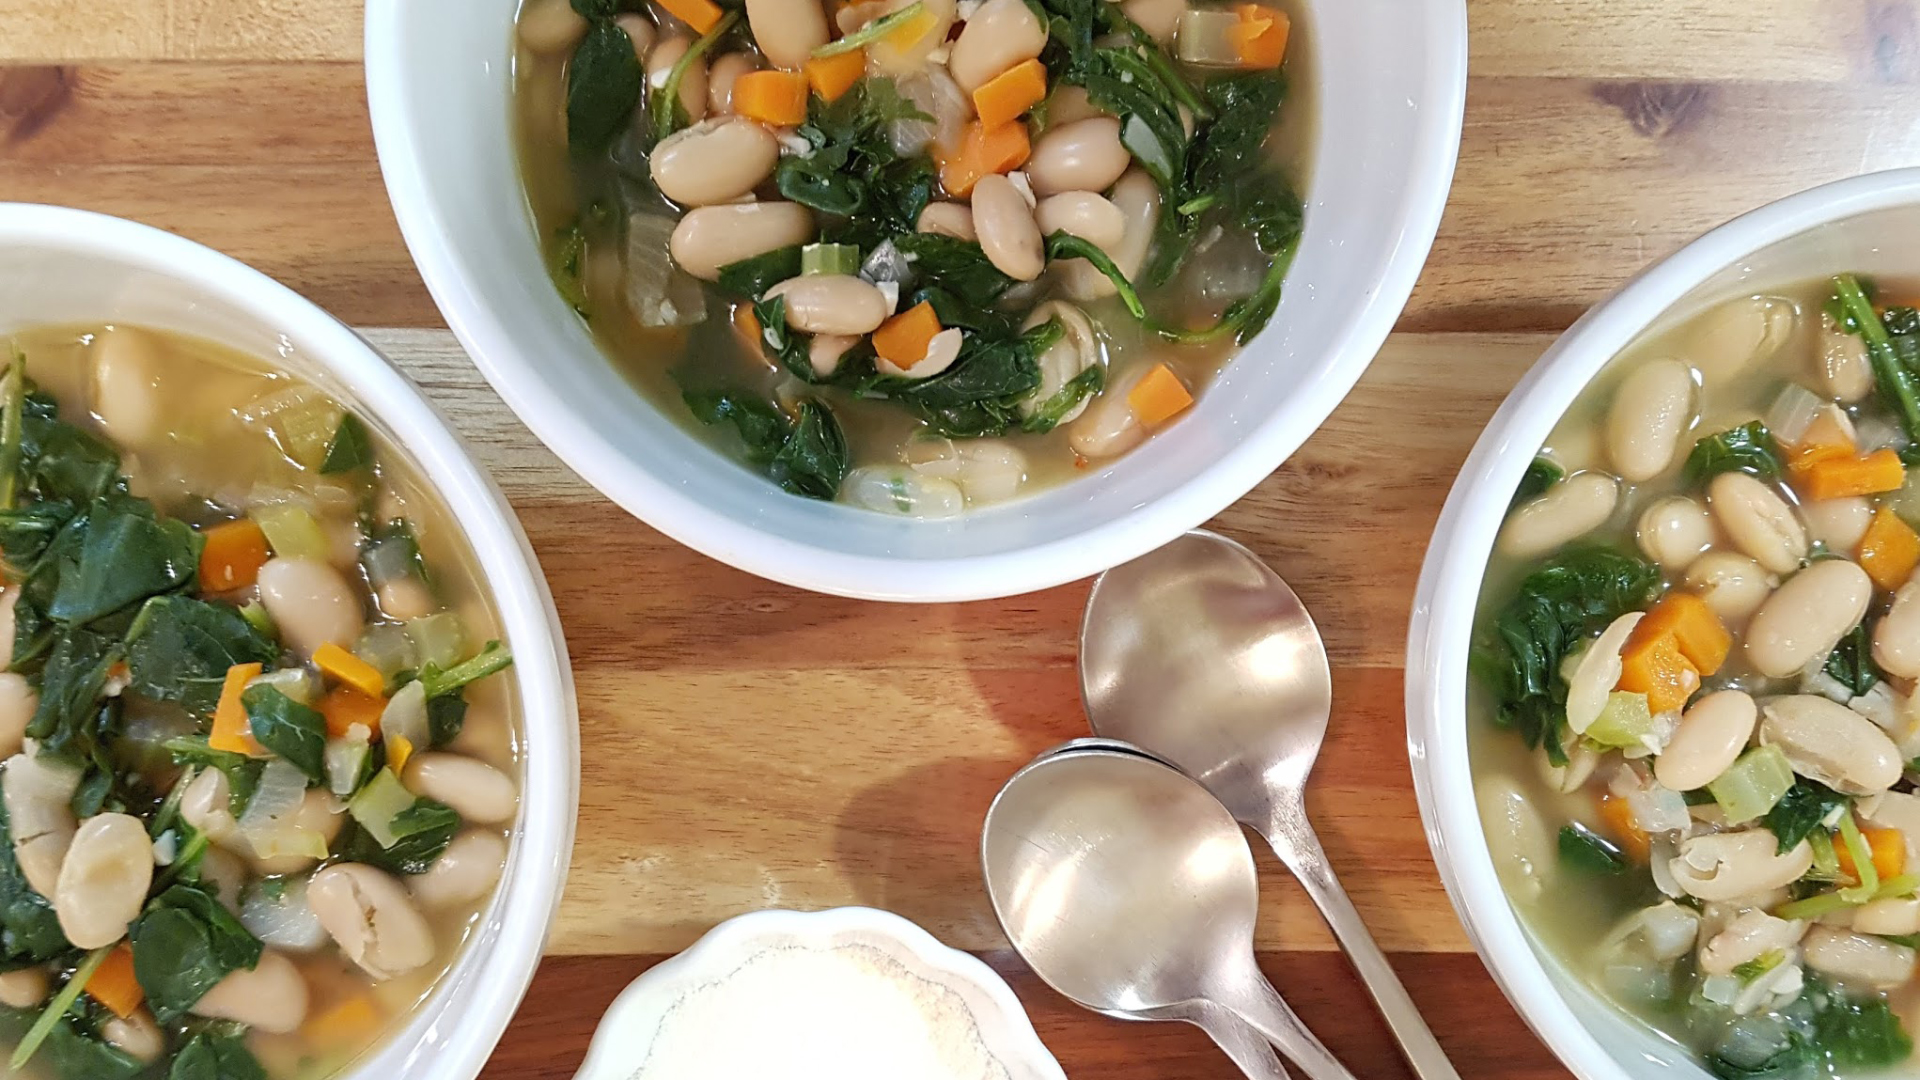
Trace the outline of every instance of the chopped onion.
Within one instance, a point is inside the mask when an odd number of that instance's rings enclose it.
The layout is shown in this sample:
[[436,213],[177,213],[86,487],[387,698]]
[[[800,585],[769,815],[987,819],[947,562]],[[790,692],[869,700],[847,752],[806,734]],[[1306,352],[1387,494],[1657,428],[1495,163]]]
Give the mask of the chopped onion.
[[316,469],[321,466],[344,414],[340,406],[315,387],[299,384],[263,396],[239,410],[238,414],[243,423],[266,434],[288,459],[306,469]]
[[1882,449],[1902,450],[1909,444],[1905,434],[1896,426],[1882,417],[1870,416],[1856,422],[1857,447],[1863,454]]
[[706,319],[705,295],[699,281],[687,274],[671,259],[662,257],[676,224],[673,218],[661,214],[637,213],[628,218],[626,257],[624,261],[626,302],[634,317],[645,327],[672,327],[698,324]]
[[1828,401],[1797,384],[1789,384],[1782,391],[1767,412],[1765,422],[1769,431],[1779,443],[1790,446],[1800,441]]
[[371,733],[363,724],[352,724],[345,736],[331,740],[326,745],[324,760],[328,777],[328,788],[334,795],[344,798],[351,796],[356,789],[369,754]]
[[303,505],[290,501],[252,506],[248,514],[261,528],[274,555],[278,557],[306,559],[324,563],[329,560],[332,548],[314,515]]
[[377,670],[389,681],[402,671],[417,668],[420,662],[419,651],[404,625],[382,624],[368,627],[353,650],[354,654]]
[[1744,984],[1736,975],[1710,975],[1701,983],[1700,992],[1703,998],[1716,1004],[1731,1007],[1737,999]]
[[285,759],[275,758],[267,762],[255,791],[238,823],[240,831],[259,857],[264,858],[292,855],[324,858],[327,853],[325,839],[317,832],[299,827],[295,822],[304,799],[308,779],[298,767]]
[[405,685],[390,699],[381,716],[380,727],[383,739],[390,743],[397,739],[405,739],[414,750],[424,750],[430,745],[431,739],[425,688],[420,682],[414,681]]
[[394,819],[414,805],[417,798],[400,782],[391,769],[381,769],[348,804],[348,810],[358,824],[383,848],[391,848],[398,838],[391,827]]
[[306,877],[262,879],[248,888],[239,912],[239,920],[246,929],[265,944],[292,951],[303,952],[316,950],[326,944],[329,936],[308,903]]
[[1182,14],[1177,30],[1176,53],[1181,61],[1197,65],[1239,67],[1242,61],[1232,33],[1241,23],[1240,15],[1236,11],[1212,9],[1190,9]]

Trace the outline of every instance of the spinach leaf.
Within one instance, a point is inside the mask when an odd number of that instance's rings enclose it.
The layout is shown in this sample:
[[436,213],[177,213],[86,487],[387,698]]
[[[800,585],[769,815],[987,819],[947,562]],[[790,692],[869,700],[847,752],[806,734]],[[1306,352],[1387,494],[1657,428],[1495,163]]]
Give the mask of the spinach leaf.
[[[963,307],[988,308],[995,304],[1016,282],[995,267],[978,244],[939,234],[909,232],[892,238],[895,246],[909,259],[920,278],[937,282],[939,288],[954,297]],[[942,318],[943,325],[955,325]]]
[[374,457],[370,435],[363,421],[351,412],[345,412],[342,416],[329,445],[320,470],[322,474],[334,474],[350,472],[372,466]]
[[10,822],[4,805],[0,803],[0,968],[11,969],[49,961],[71,950],[60,926],[51,902],[34,891],[28,883],[14,855]]
[[22,451],[31,488],[41,499],[85,504],[111,491],[119,480],[120,456],[111,444],[74,425],[59,421],[51,411],[40,415],[27,414],[22,421]]
[[122,609],[148,597],[186,587],[195,580],[202,539],[185,524],[176,520],[158,521],[150,503],[122,496],[107,496],[95,500],[89,510],[76,566],[63,569],[47,613],[55,621],[72,624],[86,623]]
[[441,747],[456,739],[463,729],[468,705],[460,691],[454,691],[438,697],[429,697],[427,707],[431,746]]
[[[31,1074],[62,1080],[131,1080],[148,1074],[149,1066],[82,1029],[82,1018],[69,1014],[56,1020],[34,1053]],[[38,1017],[32,1011],[0,1009],[0,1037],[15,1043],[27,1033]]]
[[469,684],[506,669],[512,662],[511,654],[496,640],[488,642],[476,655],[444,670],[431,663],[423,667],[418,677],[429,700],[460,691]]
[[415,875],[426,872],[447,848],[462,826],[458,813],[444,805],[429,799],[422,798],[394,817],[390,826],[397,838],[392,848],[383,848],[363,829],[355,828],[339,852],[343,859],[375,866],[396,874]]
[[645,76],[628,34],[612,20],[595,18],[568,64],[566,104],[569,148],[577,155],[603,149],[625,127],[640,99]]
[[279,646],[261,633],[234,607],[176,595],[151,598],[142,606],[126,637],[126,655],[133,689],[151,698],[178,702],[192,713],[209,713],[217,703],[228,668],[246,663],[270,664],[279,656]]
[[1615,844],[1576,821],[1563,826],[1558,835],[1558,852],[1562,862],[1572,868],[1586,873],[1608,875],[1624,873],[1628,865],[1624,852]]
[[116,638],[84,629],[76,629],[59,638],[42,673],[39,704],[26,733],[40,741],[43,751],[50,751],[82,764],[91,757],[95,744],[93,725],[109,671],[122,658],[122,645]]
[[1920,374],[1903,362],[1886,327],[1867,296],[1864,287],[1854,274],[1842,274],[1832,280],[1834,292],[1828,307],[1844,330],[1862,338],[1867,344],[1868,358],[1874,372],[1875,384],[1884,403],[1901,418],[1903,429],[1911,443],[1920,444]]
[[171,738],[162,745],[178,765],[219,769],[225,775],[229,785],[229,810],[236,819],[242,815],[257,788],[266,762],[250,758],[245,755],[212,749],[205,735]]
[[24,572],[31,569],[56,538],[76,517],[75,508],[66,502],[43,502],[30,503],[18,509],[0,511],[0,550],[9,565]]
[[1761,823],[1776,836],[1779,853],[1785,854],[1800,844],[1810,834],[1822,826],[1827,816],[1836,808],[1848,804],[1848,798],[1812,780],[1799,777],[1787,794],[1764,815]]
[[325,755],[326,729],[325,718],[317,711],[292,699],[271,685],[259,684],[247,688],[240,697],[247,714],[252,737],[264,747],[290,762],[317,783],[326,783]]
[[578,14],[589,19],[600,18],[610,18],[618,12],[621,0],[571,0],[571,5]]
[[185,1015],[204,994],[229,973],[257,966],[263,947],[211,894],[199,887],[176,883],[149,902],[145,910],[130,928],[135,974],[157,1019],[165,1025]]
[[177,1053],[165,1080],[268,1080],[268,1074],[246,1048],[240,1036],[202,1032],[193,1036]]
[[722,38],[729,34],[741,18],[742,13],[738,6],[724,12],[718,21],[692,43],[673,64],[663,81],[650,91],[648,103],[653,139],[662,140],[691,121],[681,100],[681,86],[688,71],[696,64],[704,65],[702,57]]
[[1022,425],[1023,431],[1043,434],[1052,430],[1083,401],[1098,393],[1105,385],[1105,368],[1099,364],[1094,364],[1071,379],[1029,415]]
[[729,264],[720,268],[717,284],[721,290],[757,301],[766,291],[779,283],[799,276],[801,272],[801,245],[793,245],[768,252]]
[[1913,1042],[1883,997],[1855,998],[1832,986],[1816,982],[1808,991],[1816,1001],[1815,1040],[1837,1071],[1851,1074],[1858,1070],[1879,1069],[1905,1061],[1913,1051]]
[[1509,504],[1509,511],[1541,495],[1566,476],[1564,470],[1550,458],[1536,457],[1528,466]]
[[1286,82],[1275,73],[1260,72],[1212,78],[1204,86],[1201,93],[1215,115],[1215,120],[1196,131],[1186,190],[1195,195],[1221,191],[1260,160],[1262,148],[1286,96]]
[[1783,465],[1775,442],[1763,422],[1757,420],[1698,440],[1686,459],[1684,471],[1689,483],[1700,484],[1723,472],[1734,471],[1744,472],[1769,480],[1778,478],[1783,473]]
[[850,469],[849,452],[842,429],[833,414],[817,401],[804,401],[799,406],[799,418],[769,467],[769,475],[788,492],[818,499],[833,500]]
[[577,221],[557,230],[546,251],[547,268],[557,290],[575,311],[583,316],[588,315],[588,300],[583,282],[584,265],[587,252],[586,233]]
[[911,405],[936,432],[954,438],[994,436],[1020,426],[1024,421],[1018,407],[1041,385],[1037,358],[1065,333],[1057,321],[1050,321],[1015,337],[998,337],[984,333],[968,336],[954,365],[939,375],[920,381],[876,377],[857,389],[863,396],[889,398]]
[[1799,1030],[1769,1016],[1740,1017],[1732,1026],[1745,1033],[1728,1035],[1707,1058],[1706,1063],[1713,1074],[1722,1080],[1814,1080],[1824,1074],[1824,1055],[1818,1046]]
[[1620,615],[1645,608],[1659,592],[1659,569],[1637,557],[1604,548],[1578,548],[1556,554],[1522,580],[1513,597],[1494,615],[1490,636],[1475,648],[1474,670],[1495,697],[1495,722],[1518,729],[1529,746],[1547,745],[1549,755],[1564,756],[1558,736],[1565,717],[1566,684],[1558,673],[1564,658]]
[[1848,688],[1856,696],[1863,695],[1882,679],[1882,673],[1872,656],[1871,639],[1864,622],[1857,625],[1838,643],[1830,654],[1824,670],[1826,674]]
[[688,390],[682,395],[691,413],[704,424],[731,424],[745,445],[748,460],[757,465],[768,465],[778,455],[786,439],[789,425],[787,419],[770,401],[743,391],[734,390],[696,391]]
[[811,383],[821,382],[812,364],[809,341],[789,328],[786,319],[786,300],[784,296],[775,296],[753,304],[755,318],[761,328],[760,343],[764,356],[803,381]]
[[775,184],[786,198],[827,214],[843,217],[873,215],[893,227],[876,230],[891,233],[912,233],[912,223],[903,219],[908,205],[889,205],[886,198],[876,197],[876,187],[885,195],[922,184],[927,176],[922,166],[911,166],[908,171],[882,179],[882,172],[899,161],[888,136],[888,125],[897,120],[931,119],[898,93],[891,80],[869,77],[831,103],[816,95],[810,99],[808,120],[796,132],[813,147],[807,155],[784,155],[775,171]]

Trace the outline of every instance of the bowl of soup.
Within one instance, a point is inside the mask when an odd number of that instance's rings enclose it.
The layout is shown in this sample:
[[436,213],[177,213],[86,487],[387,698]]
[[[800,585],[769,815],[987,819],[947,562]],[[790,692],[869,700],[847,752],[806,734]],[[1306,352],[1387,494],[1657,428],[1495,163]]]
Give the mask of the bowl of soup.
[[1468,459],[1443,511],[1422,575],[1409,645],[1409,734],[1424,821],[1450,896],[1496,979],[1538,1035],[1581,1077],[1845,1077],[1911,1067],[1920,1007],[1914,948],[1920,944],[1920,776],[1913,632],[1920,623],[1919,485],[1920,386],[1920,170],[1863,176],[1790,197],[1718,228],[1637,277],[1563,335],[1502,405]]
[[831,6],[808,0],[749,5],[490,0],[485,5],[375,2],[367,15],[368,83],[376,140],[400,225],[437,303],[482,370],[538,436],[603,493],[674,538],[750,572],[821,591],[892,600],[968,599],[1029,591],[1091,574],[1162,544],[1238,499],[1296,449],[1356,381],[1402,308],[1436,228],[1456,153],[1464,91],[1465,19],[1459,2],[1266,3],[890,0]]
[[536,967],[568,862],[578,775],[575,722],[558,622],[532,553],[505,501],[416,388],[347,328],[259,273],[178,237],[118,219],[51,207],[0,204],[0,220],[0,782],[0,1047],[15,1075],[65,1080],[168,1075],[300,1079],[476,1076]]

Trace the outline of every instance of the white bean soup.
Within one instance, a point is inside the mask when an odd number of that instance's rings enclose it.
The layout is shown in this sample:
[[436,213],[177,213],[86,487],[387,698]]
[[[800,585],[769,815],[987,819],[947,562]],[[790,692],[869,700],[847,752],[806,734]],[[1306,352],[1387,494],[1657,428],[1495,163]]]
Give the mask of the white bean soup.
[[122,325],[29,330],[0,349],[0,715],[0,1052],[11,1052],[10,1074],[57,1080],[318,1080],[341,1070],[398,1027],[451,963],[502,873],[519,778],[508,656],[464,538],[409,465],[363,421],[316,389],[254,359],[196,339]]
[[1130,450],[1181,417],[1224,362],[1271,318],[1303,224],[1296,186],[1307,132],[1302,102],[1285,102],[1288,84],[1304,85],[1292,4],[1108,0],[759,0],[722,6],[707,0],[527,0],[519,15],[514,84],[523,173],[554,281],[617,366],[670,413],[790,492],[918,518],[947,517],[1072,477]]

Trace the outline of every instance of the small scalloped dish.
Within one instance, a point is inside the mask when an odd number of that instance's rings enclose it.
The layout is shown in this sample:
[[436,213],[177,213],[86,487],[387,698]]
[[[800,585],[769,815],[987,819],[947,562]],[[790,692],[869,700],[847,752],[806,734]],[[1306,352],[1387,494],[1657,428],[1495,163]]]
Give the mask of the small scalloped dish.
[[[1065,1080],[1064,1072],[1039,1039],[1018,999],[1000,976],[974,956],[947,947],[909,920],[874,908],[848,907],[819,912],[765,911],[738,916],[715,927],[685,951],[643,973],[626,988],[603,1016],[576,1080],[635,1080],[669,1073],[649,1066],[649,1059],[670,1034],[684,1005],[723,985],[775,950],[796,949],[820,953],[875,950],[881,963],[896,962],[910,978],[929,984],[923,992],[935,1018],[952,1017],[956,1010],[970,1017],[980,1051],[981,1076],[1016,1080]],[[745,1012],[725,1018],[733,1038],[747,1040],[775,1034],[784,1019]],[[788,1075],[834,1077],[847,1075],[833,1062],[794,1060]],[[880,1019],[872,1015],[847,1018],[850,1026]]]

